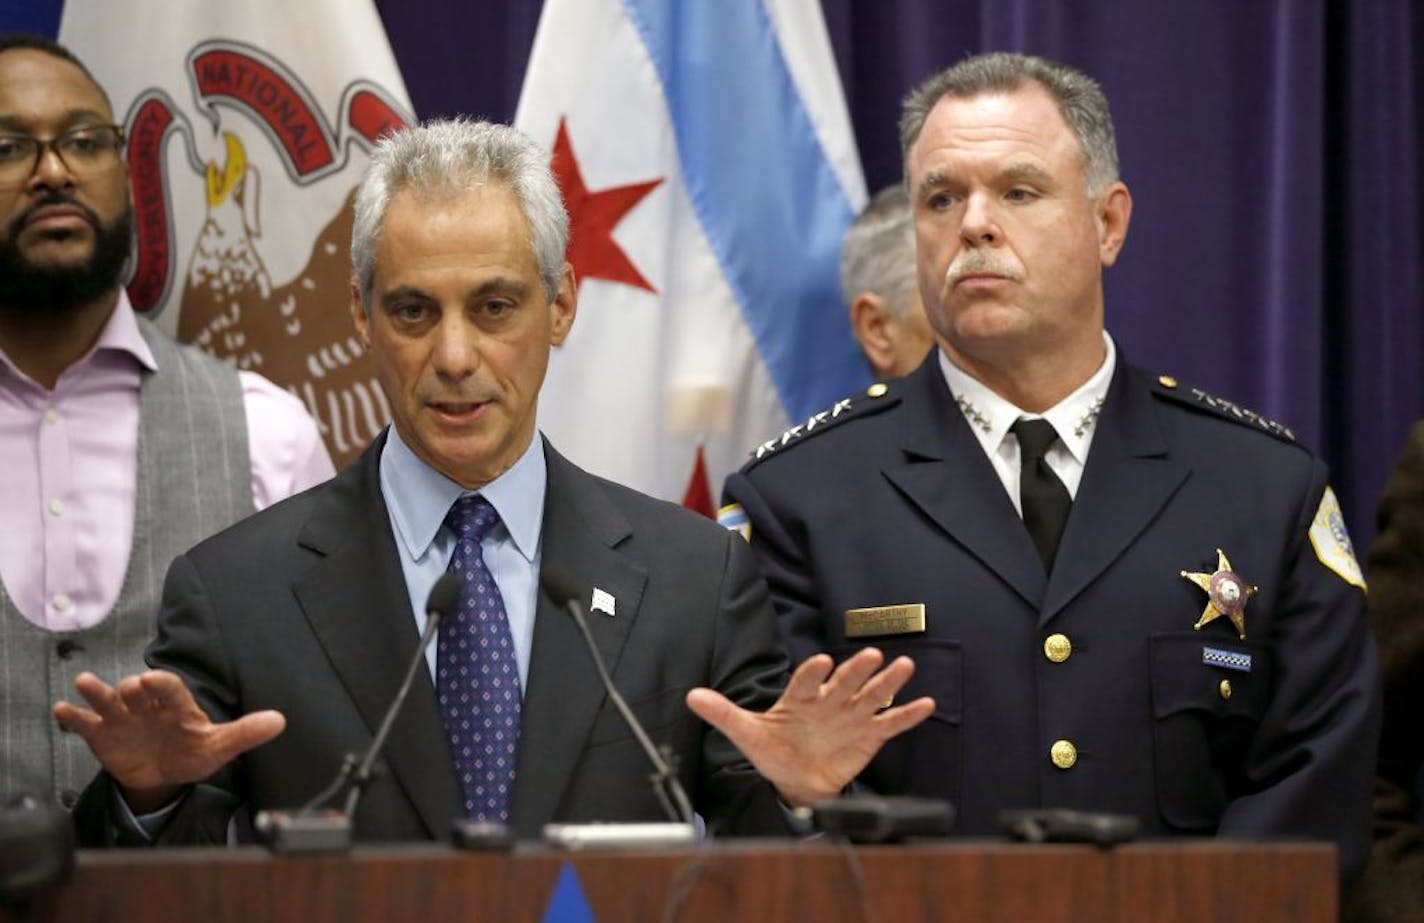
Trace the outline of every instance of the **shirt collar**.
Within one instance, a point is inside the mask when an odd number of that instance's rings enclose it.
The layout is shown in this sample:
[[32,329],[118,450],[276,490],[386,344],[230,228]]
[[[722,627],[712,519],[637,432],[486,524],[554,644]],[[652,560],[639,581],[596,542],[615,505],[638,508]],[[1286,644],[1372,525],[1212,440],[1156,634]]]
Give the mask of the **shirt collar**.
[[[136,316],[125,290],[120,288],[116,306],[105,323],[90,350],[69,368],[77,368],[86,364],[99,352],[125,353],[130,355],[143,367],[151,371],[157,370],[157,362],[139,328]],[[0,363],[15,376],[26,381],[31,381],[14,363],[10,358],[0,351]]]
[[1113,339],[1104,330],[1103,335],[1106,351],[1104,362],[1090,378],[1056,405],[1040,414],[1029,413],[999,395],[950,361],[943,350],[938,351],[940,366],[950,391],[986,452],[992,454],[997,450],[1015,421],[1021,416],[1042,417],[1052,423],[1065,447],[1080,464],[1085,464],[1099,412],[1105,399],[1115,367],[1116,353]]
[[137,319],[125,290],[121,288],[115,309],[96,340],[93,352],[103,350],[129,353],[142,365],[150,371],[156,370],[158,366],[155,358],[140,330]]
[[522,556],[532,563],[536,556],[540,538],[547,474],[541,438],[536,434],[529,446],[512,467],[477,491],[468,491],[421,460],[401,439],[394,427],[387,428],[387,437],[380,461],[381,488],[390,508],[397,535],[411,561],[420,561],[429,550],[452,503],[465,494],[483,495],[498,512],[502,524]]

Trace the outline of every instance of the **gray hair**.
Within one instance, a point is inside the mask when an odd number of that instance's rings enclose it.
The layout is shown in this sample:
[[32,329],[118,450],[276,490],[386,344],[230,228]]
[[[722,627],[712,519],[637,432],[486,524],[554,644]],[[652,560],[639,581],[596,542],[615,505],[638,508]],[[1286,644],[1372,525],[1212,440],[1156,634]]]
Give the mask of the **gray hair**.
[[842,241],[840,268],[841,288],[848,308],[856,296],[867,291],[875,293],[883,298],[891,314],[897,318],[905,318],[913,308],[913,296],[916,284],[913,228],[909,198],[903,185],[897,184],[880,190],[850,225]]
[[1011,53],[990,53],[967,58],[928,79],[908,95],[903,103],[900,130],[902,153],[907,164],[910,149],[918,139],[929,113],[942,98],[966,99],[991,94],[1009,93],[1035,82],[1045,89],[1054,100],[1062,117],[1078,141],[1084,160],[1085,187],[1089,197],[1096,197],[1120,177],[1114,127],[1108,103],[1100,85],[1082,72],[1045,58]]
[[431,121],[387,135],[378,143],[356,193],[350,257],[364,307],[369,314],[375,267],[375,249],[388,206],[395,193],[408,188],[430,197],[458,196],[491,181],[512,190],[530,229],[530,243],[549,302],[555,298],[560,284],[569,234],[568,218],[549,166],[549,154],[518,130],[505,125],[461,119]]

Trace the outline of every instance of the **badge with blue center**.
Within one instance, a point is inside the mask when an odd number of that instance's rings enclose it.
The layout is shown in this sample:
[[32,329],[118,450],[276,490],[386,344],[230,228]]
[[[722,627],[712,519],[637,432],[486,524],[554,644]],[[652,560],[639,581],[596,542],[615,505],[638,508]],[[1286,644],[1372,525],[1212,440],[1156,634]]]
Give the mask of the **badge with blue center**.
[[1222,549],[1217,549],[1218,557],[1217,569],[1212,573],[1180,571],[1180,576],[1195,584],[1207,593],[1208,601],[1193,629],[1199,630],[1219,618],[1227,617],[1243,641],[1246,637],[1244,612],[1247,602],[1258,590],[1257,586],[1248,583],[1233,570]]

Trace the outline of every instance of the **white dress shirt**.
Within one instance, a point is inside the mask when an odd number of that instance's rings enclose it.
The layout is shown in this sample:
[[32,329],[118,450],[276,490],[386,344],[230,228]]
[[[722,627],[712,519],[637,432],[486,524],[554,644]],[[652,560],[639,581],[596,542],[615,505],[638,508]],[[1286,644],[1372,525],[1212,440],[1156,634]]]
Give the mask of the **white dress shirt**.
[[1018,439],[1008,430],[1020,417],[1043,418],[1053,425],[1059,437],[1046,454],[1045,460],[1074,498],[1083,474],[1097,419],[1114,371],[1116,358],[1114,340],[1104,331],[1106,355],[1102,365],[1086,382],[1057,404],[1040,414],[1027,412],[997,394],[951,362],[943,350],[939,350],[939,362],[949,389],[1003,484],[1016,510],[1022,516],[1020,493],[1020,455]]

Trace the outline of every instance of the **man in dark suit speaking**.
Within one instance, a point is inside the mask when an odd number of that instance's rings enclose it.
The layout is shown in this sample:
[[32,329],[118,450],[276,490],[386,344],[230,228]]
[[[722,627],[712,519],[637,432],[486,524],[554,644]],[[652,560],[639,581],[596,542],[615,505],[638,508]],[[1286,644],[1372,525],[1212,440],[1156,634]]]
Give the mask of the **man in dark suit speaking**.
[[506,822],[521,836],[537,835],[547,821],[662,820],[643,756],[606,697],[574,623],[538,586],[541,565],[557,565],[582,585],[597,646],[619,688],[655,739],[670,746],[697,811],[737,832],[783,830],[784,809],[835,794],[858,773],[884,740],[929,716],[929,699],[882,710],[913,670],[904,658],[883,669],[877,652],[832,672],[829,658],[814,659],[783,687],[785,670],[766,590],[744,543],[704,519],[582,472],[536,435],[536,404],[551,350],[567,338],[576,312],[576,284],[565,256],[569,225],[543,151],[508,127],[457,120],[398,133],[381,144],[356,195],[351,313],[374,362],[395,424],[339,477],[218,535],[177,559],[169,572],[149,671],[111,686],[88,674],[75,683],[92,710],[58,703],[55,718],[84,737],[107,771],[87,790],[78,815],[90,841],[125,828],[161,842],[221,842],[242,812],[299,805],[323,788],[348,752],[364,750],[414,654],[428,590],[448,568],[465,581],[456,613],[442,622],[428,665],[393,728],[383,773],[371,784],[353,822],[358,839],[443,838],[454,816]]

